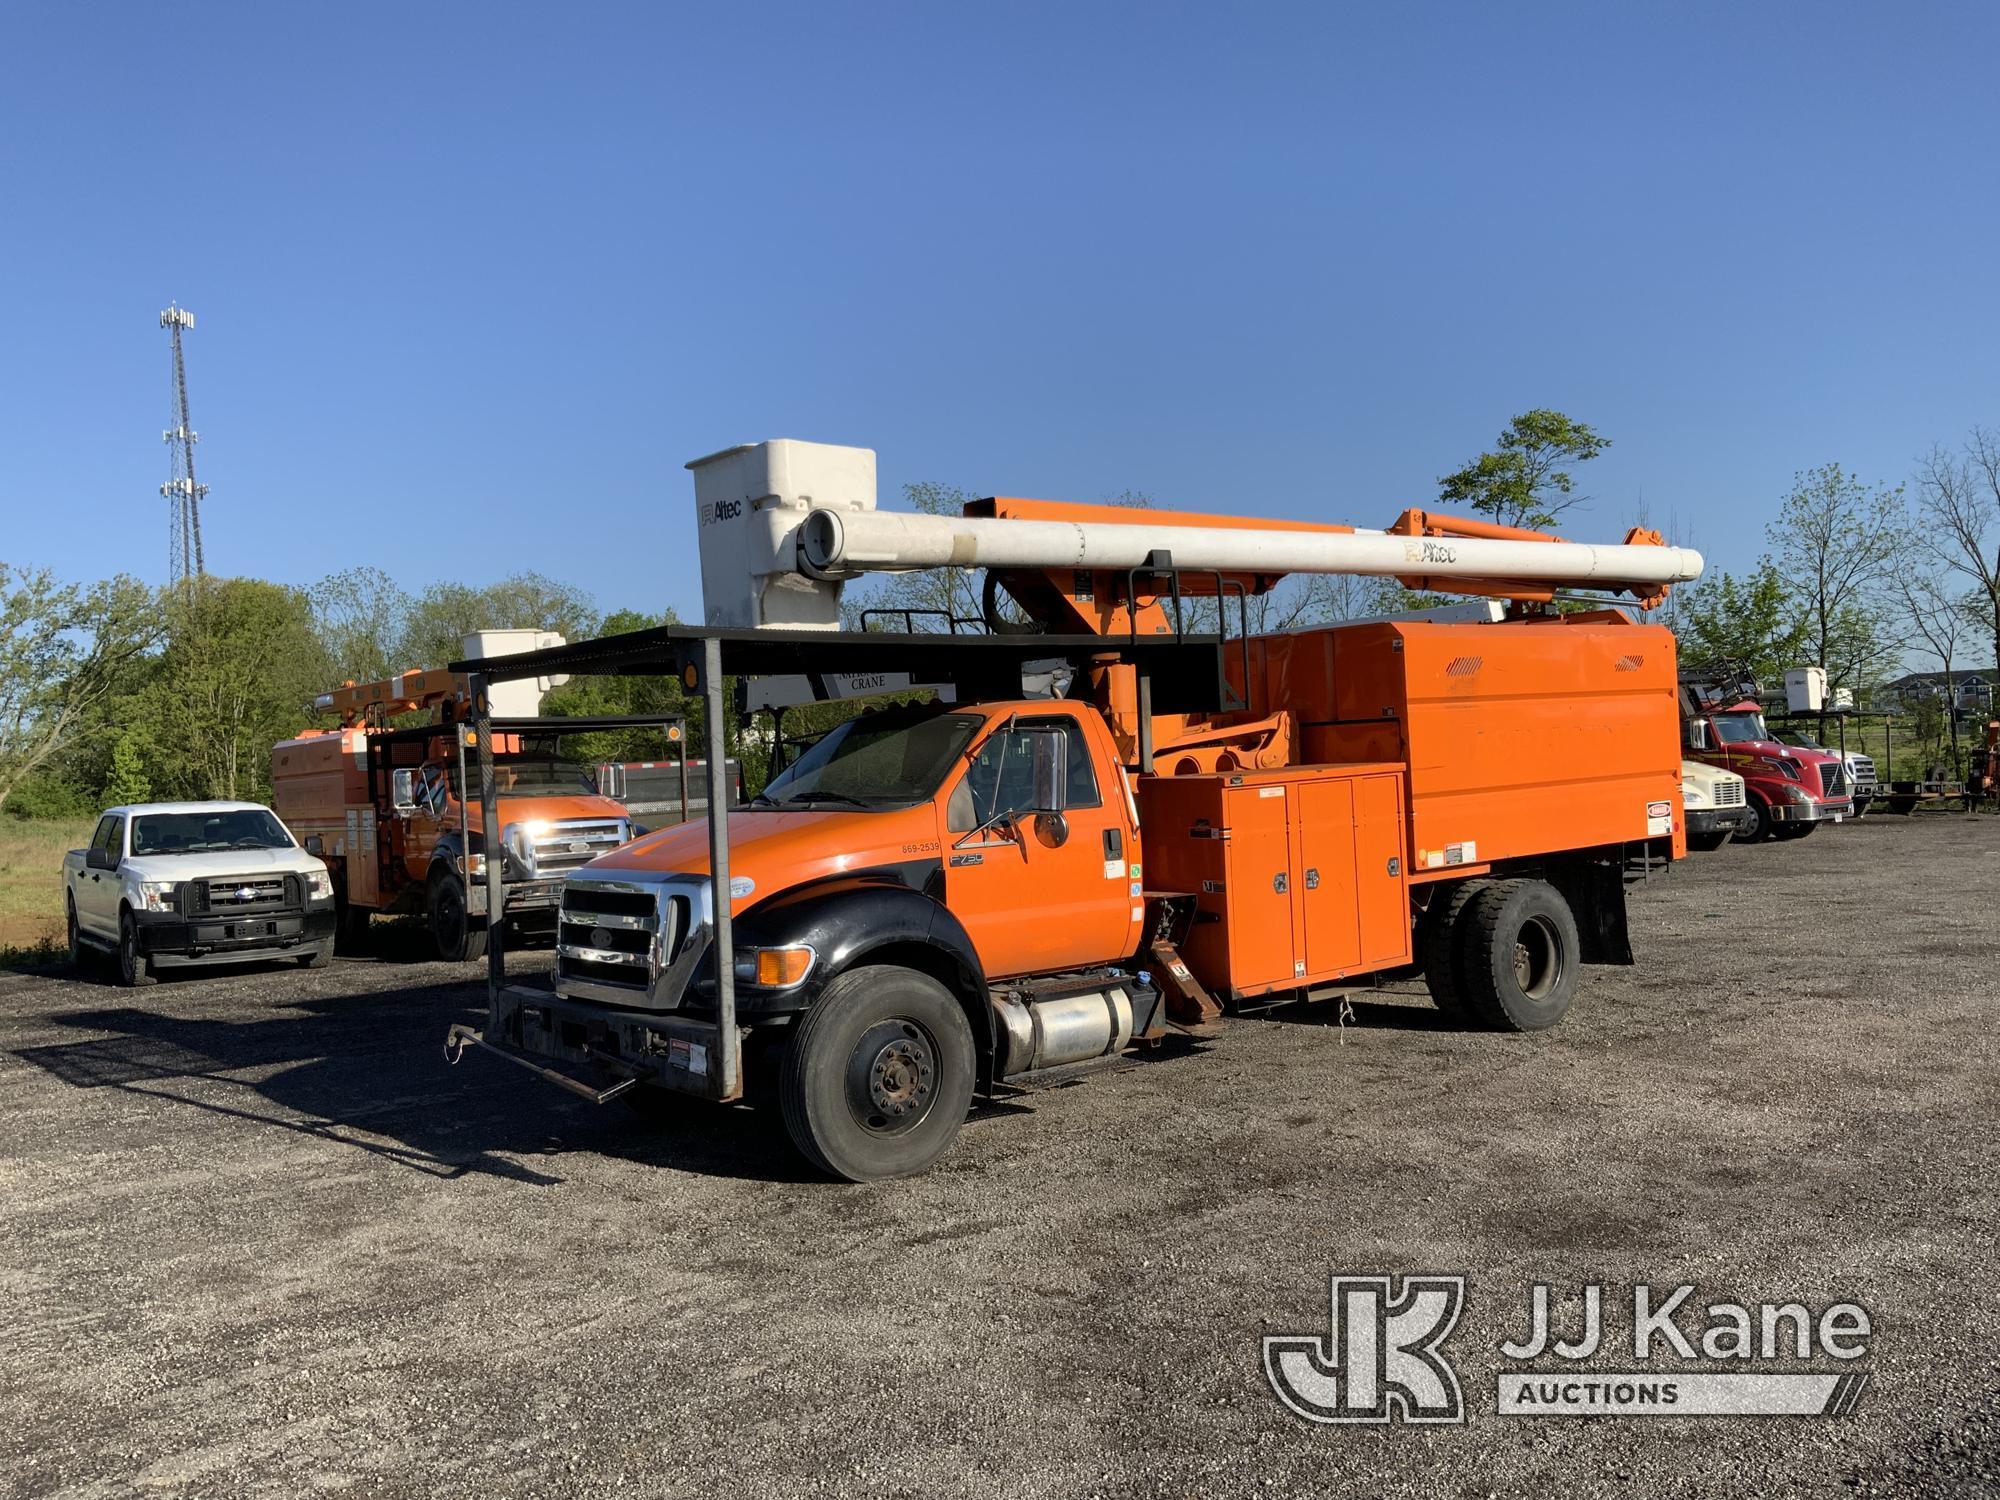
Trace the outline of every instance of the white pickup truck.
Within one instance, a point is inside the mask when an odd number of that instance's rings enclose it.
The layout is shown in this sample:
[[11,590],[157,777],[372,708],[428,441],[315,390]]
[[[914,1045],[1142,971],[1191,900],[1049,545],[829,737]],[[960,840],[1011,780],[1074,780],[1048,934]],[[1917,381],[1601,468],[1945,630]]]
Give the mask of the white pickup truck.
[[128,986],[153,983],[155,967],[291,958],[308,968],[327,964],[333,945],[335,900],[326,866],[300,848],[282,822],[267,807],[246,802],[211,801],[144,804],[111,808],[101,816],[89,848],[68,851],[63,867],[70,959],[81,966],[96,950],[116,954],[120,980]]

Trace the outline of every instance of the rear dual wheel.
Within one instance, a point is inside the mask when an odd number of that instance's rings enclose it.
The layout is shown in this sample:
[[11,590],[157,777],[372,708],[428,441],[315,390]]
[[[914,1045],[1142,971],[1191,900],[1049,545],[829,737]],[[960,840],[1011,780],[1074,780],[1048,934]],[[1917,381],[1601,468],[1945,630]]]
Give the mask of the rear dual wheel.
[[1443,895],[1426,919],[1434,924],[1423,937],[1425,970],[1433,998],[1441,1011],[1491,1030],[1535,1031],[1556,1025],[1574,1002],[1581,946],[1574,916],[1560,892],[1541,880],[1470,881]]

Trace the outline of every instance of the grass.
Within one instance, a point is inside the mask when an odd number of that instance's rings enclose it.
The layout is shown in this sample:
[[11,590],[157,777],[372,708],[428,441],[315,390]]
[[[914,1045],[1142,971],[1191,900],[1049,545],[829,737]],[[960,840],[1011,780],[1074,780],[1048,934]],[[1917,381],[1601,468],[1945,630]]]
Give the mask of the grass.
[[95,826],[95,819],[46,821],[0,818],[0,965],[51,962],[60,952],[64,915],[61,867],[65,851],[85,846]]

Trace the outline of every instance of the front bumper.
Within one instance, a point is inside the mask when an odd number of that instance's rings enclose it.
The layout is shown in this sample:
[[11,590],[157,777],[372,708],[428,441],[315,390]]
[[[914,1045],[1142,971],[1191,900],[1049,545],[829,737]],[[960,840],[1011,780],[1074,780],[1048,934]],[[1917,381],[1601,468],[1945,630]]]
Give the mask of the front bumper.
[[[470,1043],[501,1054],[559,1086],[598,1102],[624,1092],[626,1086],[642,1084],[717,1100],[741,1097],[740,1078],[725,1077],[721,1030],[715,1023],[684,1016],[619,1011],[592,1004],[571,1002],[545,991],[510,985],[495,995],[483,1033],[454,1026],[447,1042],[448,1049]],[[738,1053],[748,1028],[738,1027]],[[602,1086],[584,1079],[608,1079]]]
[[1785,801],[1774,803],[1771,808],[1771,821],[1780,824],[1800,824],[1824,822],[1839,823],[1852,815],[1853,805],[1851,798],[1834,798],[1799,803]]
[[218,962],[280,955],[333,938],[336,916],[331,902],[298,910],[272,912],[238,917],[189,917],[176,913],[133,912],[140,955],[168,964]]
[[1721,808],[1687,809],[1685,815],[1687,833],[1694,834],[1726,833],[1731,834],[1746,832],[1756,827],[1755,810],[1746,805]]

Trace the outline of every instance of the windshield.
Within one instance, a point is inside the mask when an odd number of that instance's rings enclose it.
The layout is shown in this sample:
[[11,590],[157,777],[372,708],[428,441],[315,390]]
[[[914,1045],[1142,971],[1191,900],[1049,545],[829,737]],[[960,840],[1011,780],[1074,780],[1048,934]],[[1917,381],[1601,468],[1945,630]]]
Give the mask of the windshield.
[[1714,718],[1718,740],[1723,744],[1739,744],[1770,739],[1761,713],[1747,711],[1738,713],[1716,714]]
[[853,719],[828,732],[771,782],[757,803],[787,807],[829,804],[862,807],[905,805],[930,798],[984,721],[976,714],[928,712],[882,712]]
[[290,835],[273,813],[261,807],[210,812],[157,813],[134,818],[130,845],[135,856],[209,852],[237,849],[289,849],[295,846]]
[[1776,736],[1781,742],[1804,748],[1819,750],[1824,749],[1811,734],[1799,731],[1783,731]]
[[[564,753],[558,736],[531,736],[509,735],[504,738],[519,742],[519,748],[494,754],[495,777],[500,797],[569,796],[598,794],[596,767],[581,763]],[[465,785],[460,785],[458,759],[448,748],[445,767],[454,797],[463,802],[475,802],[479,799],[480,777],[476,753],[469,746],[465,755]]]

